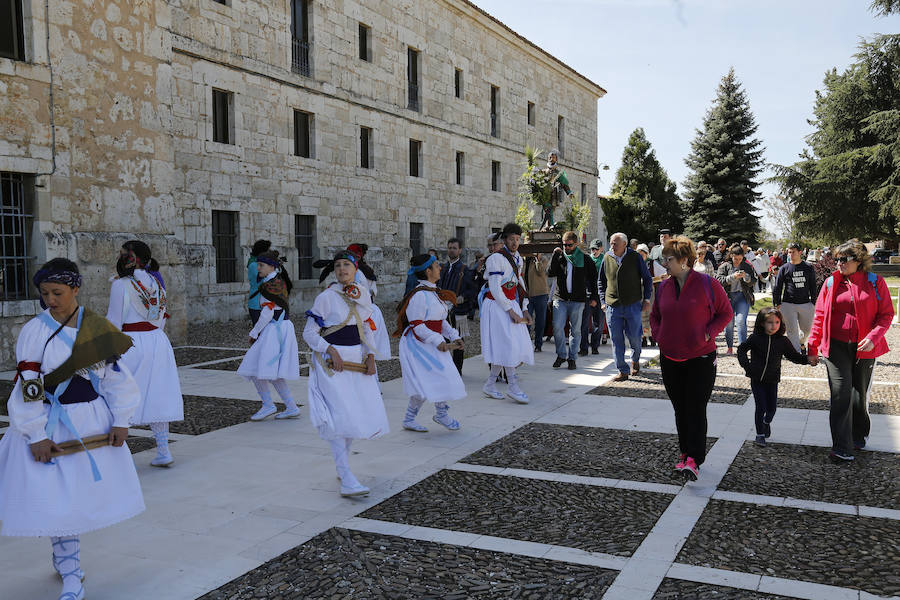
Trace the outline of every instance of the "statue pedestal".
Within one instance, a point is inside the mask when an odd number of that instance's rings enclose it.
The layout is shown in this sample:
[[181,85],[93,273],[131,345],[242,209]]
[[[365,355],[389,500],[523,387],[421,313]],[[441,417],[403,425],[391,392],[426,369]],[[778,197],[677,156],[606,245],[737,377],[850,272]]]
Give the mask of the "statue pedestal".
[[537,253],[552,253],[555,248],[561,247],[562,243],[562,239],[560,235],[554,231],[532,231],[528,233],[528,242],[520,244],[518,251],[521,255]]

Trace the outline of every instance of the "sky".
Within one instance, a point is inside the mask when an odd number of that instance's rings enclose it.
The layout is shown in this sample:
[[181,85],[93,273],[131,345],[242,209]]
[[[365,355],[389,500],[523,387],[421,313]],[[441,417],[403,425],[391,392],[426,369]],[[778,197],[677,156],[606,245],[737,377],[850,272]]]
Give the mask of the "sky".
[[[688,170],[684,163],[692,140],[715,96],[720,80],[732,66],[744,89],[759,128],[756,136],[764,143],[766,163],[793,164],[805,146],[804,138],[813,130],[808,122],[826,71],[845,68],[853,61],[860,39],[880,33],[900,33],[900,16],[878,17],[869,11],[867,0],[515,0],[474,0],[475,4],[608,91],[598,102],[598,163],[609,165],[610,171],[600,170],[599,194],[608,193],[630,132],[642,126],[663,167],[681,191]],[[769,196],[778,190],[767,183],[758,189]]]

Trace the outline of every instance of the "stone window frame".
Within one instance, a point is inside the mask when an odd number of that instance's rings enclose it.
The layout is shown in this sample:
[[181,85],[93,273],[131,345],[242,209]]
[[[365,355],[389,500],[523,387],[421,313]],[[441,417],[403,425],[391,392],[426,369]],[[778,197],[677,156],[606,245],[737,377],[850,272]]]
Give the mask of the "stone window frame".
[[11,52],[7,54],[0,54],[0,58],[4,58],[15,61],[22,62],[28,62],[29,55],[28,48],[28,37],[26,33],[27,28],[26,23],[26,8],[24,0],[0,0],[0,4],[7,4],[1,8],[5,14],[3,18],[9,18],[9,20],[14,38]]
[[231,4],[232,0],[211,0],[211,2],[224,6],[231,6]]
[[[217,284],[241,283],[241,271],[238,267],[240,260],[240,215],[238,211],[212,209],[211,214],[211,235],[214,252],[214,260]],[[231,231],[221,231],[221,220],[226,217],[231,221]],[[223,256],[219,256],[221,247]],[[225,251],[230,249],[230,253]]]
[[423,171],[423,142],[410,137],[409,142],[409,167],[408,176],[413,177],[420,178],[424,176]]
[[358,58],[363,61],[371,63],[373,62],[373,52],[372,27],[361,22],[358,22]]
[[[36,270],[37,249],[36,244],[40,241],[40,237],[35,230],[37,219],[35,214],[36,202],[36,183],[34,174],[7,171],[0,171],[0,206],[2,210],[0,217],[0,303],[31,301],[37,296],[28,274]],[[7,284],[10,279],[14,279],[12,295]],[[3,309],[4,317],[8,310]]]
[[582,182],[580,187],[581,191],[581,195],[580,200],[583,204],[586,200],[587,194],[587,183],[583,182]]
[[491,163],[491,191],[496,192],[502,192],[502,170],[500,161],[492,160]]
[[558,115],[557,124],[557,149],[559,153],[558,159],[563,159],[565,152],[565,117],[561,115]]
[[[235,136],[234,93],[230,91],[212,86],[210,97],[211,101],[210,119],[211,117],[211,133],[210,137],[213,142],[228,145],[235,145]],[[220,126],[220,118],[225,118],[224,124]],[[221,104],[224,95],[224,115]],[[222,137],[223,133],[225,137],[223,141]]]
[[[311,112],[300,109],[293,109],[293,138],[294,142],[293,155],[300,158],[316,159],[315,128],[315,114]],[[301,141],[302,116],[306,116],[306,154],[303,154],[303,149]]]
[[464,250],[466,248],[466,244],[467,226],[455,226],[455,233],[454,237],[460,240],[461,247],[460,245],[461,250]]
[[461,151],[456,151],[455,156],[455,175],[454,180],[456,185],[463,186],[465,185],[465,152]]
[[407,95],[407,108],[416,112],[421,112],[421,104],[422,58],[422,54],[421,50],[411,45],[407,45],[407,68],[406,73]]
[[526,111],[526,122],[528,126],[534,127],[536,124],[536,106],[534,102],[528,101]]
[[463,69],[454,66],[454,94],[455,98],[460,99],[464,99],[465,92],[464,91],[464,76]]
[[[359,148],[359,167],[363,169],[372,170],[375,168],[374,163],[374,128],[363,125],[360,125]],[[367,138],[363,138],[367,132]],[[364,146],[366,151],[363,152]]]
[[490,85],[489,127],[489,133],[491,137],[500,138],[501,130],[501,87],[491,84]]
[[299,214],[295,216],[295,246],[298,257],[298,280],[316,279],[317,276],[313,268],[313,263],[318,257],[318,247],[317,222],[316,215]]
[[412,252],[413,257],[424,253],[424,237],[425,239],[424,223],[420,222],[409,222],[409,246]]

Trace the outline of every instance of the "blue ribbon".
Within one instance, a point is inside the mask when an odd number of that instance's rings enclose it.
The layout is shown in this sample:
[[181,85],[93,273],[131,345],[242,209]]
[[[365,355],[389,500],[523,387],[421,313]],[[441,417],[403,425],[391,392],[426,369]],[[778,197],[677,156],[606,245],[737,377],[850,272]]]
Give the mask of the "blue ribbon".
[[444,370],[444,365],[439,361],[428,353],[423,349],[419,347],[418,341],[415,337],[414,332],[407,332],[413,334],[413,337],[407,339],[407,347],[410,351],[428,371],[432,371],[435,368],[440,371]]
[[286,311],[282,310],[281,314],[277,320],[270,321],[269,325],[274,324],[278,333],[279,341],[279,353],[271,359],[267,364],[270,366],[279,362],[284,350],[285,335],[282,329],[281,324],[283,321]]
[[[45,390],[45,395],[50,401],[51,406],[45,431],[48,438],[52,440],[52,435],[60,422],[79,441],[87,455],[90,463],[94,481],[96,482],[102,479],[99,469],[93,457],[84,445],[82,438],[78,433],[71,419],[59,400],[65,392],[71,381],[71,377],[57,386],[54,393]],[[71,350],[74,346],[74,339],[62,329],[56,334]],[[46,311],[39,316],[51,329],[56,330],[59,325]],[[95,390],[99,392],[99,379],[93,371],[89,370],[90,381]],[[84,309],[80,307],[76,325],[76,335],[82,324]],[[46,464],[56,464],[54,460]]]
[[436,258],[432,255],[426,262],[421,265],[417,266],[413,266],[408,270],[407,275],[413,275],[414,273],[421,272],[425,270],[429,267],[435,262]]
[[327,327],[323,317],[320,316],[308,309],[305,313],[307,317],[311,318],[315,321],[318,326],[322,328]]

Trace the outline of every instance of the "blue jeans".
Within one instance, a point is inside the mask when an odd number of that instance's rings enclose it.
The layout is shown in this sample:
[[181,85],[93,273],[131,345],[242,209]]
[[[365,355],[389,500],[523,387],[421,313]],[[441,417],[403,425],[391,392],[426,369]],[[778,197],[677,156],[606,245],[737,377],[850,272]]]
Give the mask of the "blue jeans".
[[[581,320],[585,301],[566,301],[554,297],[553,304],[553,330],[557,356],[562,359],[575,360],[579,349],[581,334]],[[564,331],[567,319],[569,321],[571,338],[567,340]],[[568,340],[569,344],[567,352],[566,345]]]
[[603,312],[598,305],[592,307],[588,301],[584,305],[584,310],[582,318],[580,350],[586,351],[589,345],[592,350],[598,350],[605,317]]
[[606,317],[615,355],[617,369],[624,374],[630,374],[630,368],[625,359],[625,338],[627,338],[631,347],[631,363],[639,362],[641,353],[642,325],[641,316],[642,302],[639,301],[622,307],[618,306],[607,306]]
[[529,297],[529,301],[528,310],[533,319],[532,331],[534,340],[534,345],[536,349],[540,350],[543,342],[543,333],[545,329],[547,308],[549,297],[548,293],[540,295]]
[[734,344],[734,331],[735,321],[737,321],[738,331],[738,345],[747,340],[747,318],[750,306],[747,300],[742,292],[728,292],[729,299],[734,312],[734,317],[725,328],[725,335],[726,343],[728,348],[733,348]]

